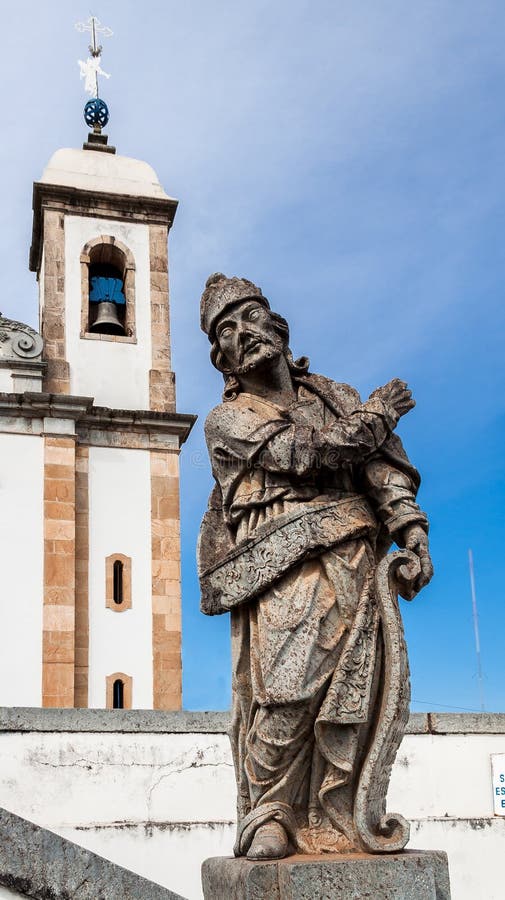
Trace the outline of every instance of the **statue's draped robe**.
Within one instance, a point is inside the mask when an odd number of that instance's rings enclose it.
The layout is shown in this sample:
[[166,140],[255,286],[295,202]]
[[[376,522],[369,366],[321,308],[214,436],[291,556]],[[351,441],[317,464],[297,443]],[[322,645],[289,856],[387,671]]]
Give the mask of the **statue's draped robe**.
[[[426,527],[426,518],[414,501],[420,477],[409,462],[382,403],[369,400],[363,409],[355,389],[314,374],[295,379],[298,400],[286,410],[258,396],[243,393],[213,409],[206,422],[206,437],[216,483],[202,527],[199,550],[203,611],[210,614],[231,610],[232,627],[233,689],[232,741],[239,796],[237,853],[246,853],[256,828],[273,816],[283,823],[296,847],[311,850],[311,827],[319,830],[317,846],[329,849],[357,844],[352,819],[353,785],[364,753],[380,690],[381,628],[372,586],[376,562],[386,553],[394,534],[412,522]],[[240,564],[241,554],[273,524],[310,515],[313,521],[331,511],[335,524],[332,539],[298,563],[266,560],[261,593],[234,605],[210,597],[205,574],[231,553]]]

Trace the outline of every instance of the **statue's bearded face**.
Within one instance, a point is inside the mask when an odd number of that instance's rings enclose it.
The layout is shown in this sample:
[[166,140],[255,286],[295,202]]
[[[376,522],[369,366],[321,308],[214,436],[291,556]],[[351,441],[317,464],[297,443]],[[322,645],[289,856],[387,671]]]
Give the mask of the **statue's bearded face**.
[[216,337],[226,370],[236,375],[245,374],[255,369],[262,368],[278,357],[284,351],[284,343],[278,332],[269,310],[255,300],[242,302],[226,310],[216,324]]

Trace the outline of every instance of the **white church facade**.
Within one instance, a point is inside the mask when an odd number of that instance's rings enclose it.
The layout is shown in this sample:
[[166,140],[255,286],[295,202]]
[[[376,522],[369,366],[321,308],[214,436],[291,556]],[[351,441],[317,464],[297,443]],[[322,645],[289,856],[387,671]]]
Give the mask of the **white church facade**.
[[179,514],[179,453],[196,417],[176,413],[174,373],[171,369],[167,241],[178,203],[164,192],[153,169],[144,162],[120,156],[99,137],[79,150],[61,150],[54,154],[34,190],[30,266],[39,284],[40,334],[23,324],[0,317],[0,538],[2,577],[0,619],[4,648],[0,661],[0,706],[180,709],[181,705],[181,606]]

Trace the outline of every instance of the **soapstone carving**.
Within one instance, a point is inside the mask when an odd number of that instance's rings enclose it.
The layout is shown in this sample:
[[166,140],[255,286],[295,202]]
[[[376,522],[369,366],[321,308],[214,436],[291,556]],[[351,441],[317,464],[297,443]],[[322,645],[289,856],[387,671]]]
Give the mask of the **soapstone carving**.
[[408,719],[410,690],[408,664],[397,593],[410,601],[432,577],[427,518],[415,501],[420,479],[394,431],[400,418],[415,405],[406,384],[396,379],[376,390],[364,404],[354,388],[310,372],[307,358],[294,359],[289,346],[288,323],[272,309],[259,288],[246,279],[215,274],[208,279],[201,303],[201,324],[211,343],[211,361],[225,378],[223,401],[207,417],[205,432],[215,483],[201,527],[198,556],[202,611],[209,615],[231,613],[233,679],[232,744],[238,793],[238,826],[235,855],[256,859],[277,859],[293,852],[395,852],[406,846],[410,828],[401,815],[386,812],[385,801],[392,765]]

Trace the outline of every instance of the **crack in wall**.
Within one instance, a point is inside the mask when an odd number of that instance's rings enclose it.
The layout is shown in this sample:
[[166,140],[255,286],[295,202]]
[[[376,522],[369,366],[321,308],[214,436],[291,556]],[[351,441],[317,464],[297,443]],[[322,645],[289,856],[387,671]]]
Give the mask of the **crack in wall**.
[[[153,818],[152,810],[156,792],[162,783],[169,779],[198,769],[233,769],[233,764],[229,759],[219,758],[214,762],[205,757],[214,754],[219,757],[222,751],[219,745],[213,745],[204,749],[194,747],[192,752],[185,751],[166,763],[145,763],[134,761],[128,764],[123,761],[113,760],[99,760],[85,756],[79,756],[67,761],[53,761],[37,757],[34,753],[31,761],[32,765],[55,770],[68,769],[82,769],[99,776],[103,768],[125,770],[125,774],[130,769],[147,769],[151,774],[150,784],[145,785],[146,811],[146,818],[136,822],[96,823],[81,825],[70,823],[60,823],[60,827],[70,827],[84,830],[88,828],[95,829],[99,827],[107,828],[122,827],[177,827],[188,827],[193,824],[209,824],[211,828],[214,823],[170,823],[163,819],[159,821]],[[232,820],[225,820],[224,824],[232,824]]]
[[[43,748],[35,750],[28,754],[27,761],[30,765],[57,769],[78,767],[85,768],[89,770],[94,768],[98,771],[103,768],[144,768],[152,770],[172,766],[178,767],[179,772],[192,768],[199,767],[199,763],[204,760],[205,756],[214,754],[219,757],[223,752],[223,748],[215,744],[202,749],[189,749],[184,751],[168,761],[153,761],[143,762],[133,759],[105,758],[78,756],[66,761],[60,756],[59,760],[55,761],[47,759],[47,750]],[[226,750],[227,758],[221,757],[220,761],[213,763],[202,762],[201,766],[217,766],[221,765],[230,767],[234,764],[229,760],[229,755]],[[191,762],[185,763],[185,758],[193,756]],[[73,752],[69,749],[68,756]]]
[[148,789],[147,794],[147,810],[148,820],[151,821],[151,814],[153,799],[153,794],[162,782],[175,775],[179,775],[186,771],[193,769],[214,768],[220,768],[224,767],[233,768],[233,764],[229,762],[205,762],[203,753],[200,749],[196,754],[196,758],[191,763],[180,766],[160,775],[151,785]]

